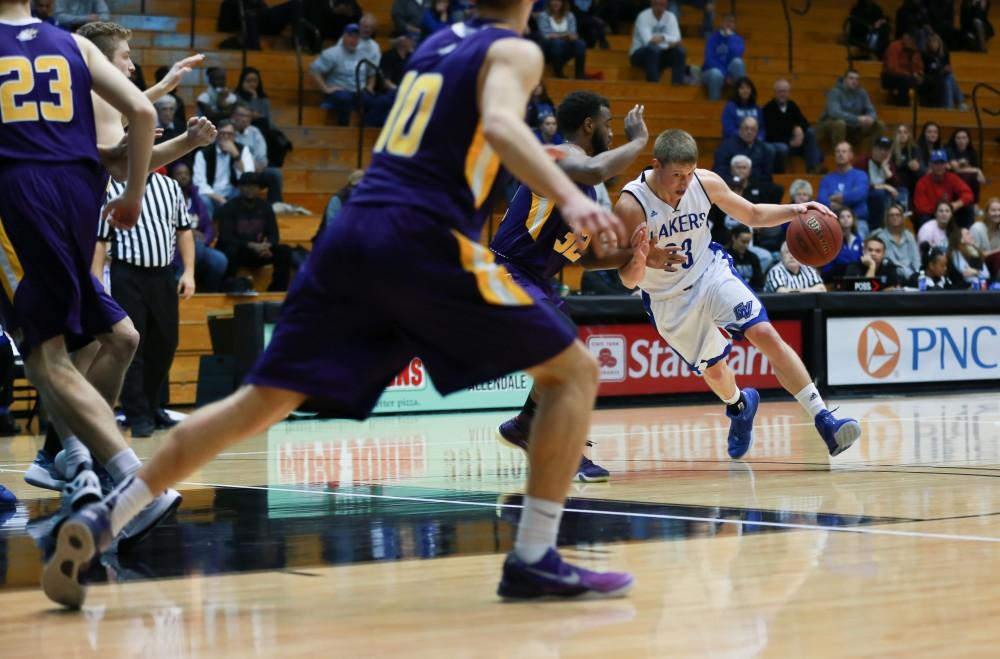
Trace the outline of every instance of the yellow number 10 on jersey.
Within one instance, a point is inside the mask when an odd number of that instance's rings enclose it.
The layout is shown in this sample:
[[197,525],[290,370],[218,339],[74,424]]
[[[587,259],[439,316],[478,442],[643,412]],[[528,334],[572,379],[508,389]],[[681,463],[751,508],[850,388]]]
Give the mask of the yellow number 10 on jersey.
[[[40,115],[45,121],[66,123],[72,120],[74,113],[70,67],[68,62],[64,57],[56,55],[36,57],[33,64],[28,58],[21,56],[0,57],[0,77],[12,76],[0,85],[0,122],[7,123],[38,121]],[[18,101],[18,97],[31,93],[35,87],[35,73],[54,73],[49,82],[49,91],[58,98],[55,102]]]
[[429,73],[421,75],[411,71],[401,81],[397,97],[383,129],[374,148],[375,153],[383,152],[402,157],[411,157],[417,152],[443,86],[443,75],[436,73]]

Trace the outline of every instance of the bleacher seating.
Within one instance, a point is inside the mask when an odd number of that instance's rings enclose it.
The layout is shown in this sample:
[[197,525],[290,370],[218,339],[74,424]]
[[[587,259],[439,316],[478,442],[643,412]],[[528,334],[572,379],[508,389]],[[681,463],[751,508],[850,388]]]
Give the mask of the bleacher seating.
[[[283,241],[307,247],[329,197],[345,183],[357,160],[357,127],[336,128],[332,116],[318,107],[320,94],[306,74],[303,126],[296,126],[298,74],[295,54],[287,37],[263,37],[263,51],[248,53],[248,64],[260,69],[278,124],[295,144],[283,167],[285,200],[312,210],[312,217],[286,216],[279,218]],[[758,87],[762,106],[770,97],[772,82],[781,77],[792,82],[792,97],[814,122],[824,107],[825,94],[846,67],[846,50],[837,42],[850,3],[828,0],[817,0],[806,16],[792,15],[794,30],[794,73],[787,72],[787,37],[780,4],[775,0],[737,0],[738,31],[747,39],[747,71]],[[556,102],[571,90],[587,88],[610,98],[614,114],[620,118],[634,103],[644,103],[652,135],[672,126],[691,131],[699,141],[703,166],[708,166],[719,139],[722,102],[708,102],[702,87],[672,87],[665,83],[649,84],[628,61],[629,33],[610,36],[611,50],[588,50],[587,69],[603,73],[603,81],[546,80],[551,95]],[[144,14],[140,13],[140,0],[110,0],[114,18],[134,29],[132,55],[150,82],[157,67],[171,63],[188,53],[191,4],[189,0],[146,0]],[[213,295],[199,295],[182,305],[181,346],[171,374],[171,399],[174,404],[194,403],[198,357],[209,349],[206,321],[208,311],[224,313],[239,299]],[[214,32],[220,0],[197,0],[195,51],[207,53],[206,65],[226,68],[230,85],[235,84],[242,64],[242,52],[218,50],[218,45],[227,35]],[[960,85],[967,97],[976,83],[984,81],[1000,87],[1000,69],[990,54],[954,52],[951,59]],[[890,107],[879,85],[880,62],[855,62],[882,118],[889,125],[912,122],[911,109]],[[994,140],[1000,133],[1000,120],[988,116],[983,167],[992,180],[982,190],[983,198],[1000,194],[1000,146]],[[920,109],[918,122],[932,120],[941,124],[945,137],[957,126],[976,128],[973,111]],[[685,6],[681,22],[691,65],[701,63],[704,41],[699,33],[700,13]],[[362,0],[362,6],[378,18],[381,47],[388,47],[391,0]],[[203,69],[189,76],[178,92],[190,109],[205,85]],[[805,175],[801,160],[793,159],[790,173],[776,177],[787,188],[792,179],[803,176],[817,188],[819,176]],[[366,131],[363,164],[367,162],[377,131]],[[651,156],[652,142],[645,155],[619,183],[636,174]],[[893,14],[900,0],[882,1],[885,12]],[[569,272],[566,281],[576,286],[580,274]],[[993,21],[1000,25],[1000,8],[993,6]],[[826,167],[833,167],[831,149],[826,148]],[[304,67],[314,58],[303,53]],[[720,3],[720,11],[728,9],[728,3]]]

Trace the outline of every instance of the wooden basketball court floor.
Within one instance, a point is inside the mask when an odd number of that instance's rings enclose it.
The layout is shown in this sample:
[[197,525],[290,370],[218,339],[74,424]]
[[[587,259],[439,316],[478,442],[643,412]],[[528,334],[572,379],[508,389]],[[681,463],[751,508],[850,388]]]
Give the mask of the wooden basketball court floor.
[[[82,612],[60,612],[37,589],[42,556],[31,537],[59,507],[55,498],[20,481],[39,439],[0,440],[0,480],[19,496],[17,508],[0,514],[0,657],[579,657],[596,655],[626,657],[998,656],[1000,625],[1000,396],[981,394],[840,400],[842,414],[859,417],[866,435],[848,453],[831,460],[802,410],[793,402],[764,402],[757,418],[757,440],[748,460],[734,463],[725,456],[726,420],[719,405],[600,410],[594,415],[591,456],[614,473],[610,484],[574,485],[560,539],[565,555],[590,567],[630,569],[638,578],[630,598],[608,601],[502,604],[493,595],[503,556],[512,544],[526,465],[524,455],[496,444],[493,431],[506,412],[379,418],[367,422],[305,421],[285,423],[227,453],[183,484],[184,506],[130,556],[106,556],[93,576],[97,581]],[[132,442],[144,457],[155,447],[156,438]]]

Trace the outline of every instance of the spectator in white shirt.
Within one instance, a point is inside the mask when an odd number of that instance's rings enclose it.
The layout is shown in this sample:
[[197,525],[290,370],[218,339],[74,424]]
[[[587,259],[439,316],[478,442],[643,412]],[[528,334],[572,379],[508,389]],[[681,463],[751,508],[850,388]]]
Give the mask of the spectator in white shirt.
[[221,120],[217,126],[218,134],[216,143],[199,150],[195,157],[193,172],[193,180],[201,195],[203,202],[212,214],[228,200],[238,196],[239,192],[237,185],[240,176],[244,173],[255,173],[255,166],[252,154],[247,147],[235,141],[236,131],[230,120]]
[[673,85],[685,85],[686,65],[686,50],[681,44],[681,34],[676,17],[667,10],[667,0],[651,0],[649,8],[639,13],[634,23],[633,40],[630,50],[630,60],[633,65],[645,69],[647,82],[659,82],[661,71],[669,67],[672,71],[671,81]]
[[269,167],[267,143],[263,134],[256,126],[252,125],[253,113],[249,105],[241,100],[234,105],[231,119],[236,132],[236,139],[249,149],[254,161],[254,171],[259,174],[259,178],[268,191],[268,203],[274,204],[282,201],[282,190],[283,178],[281,170],[275,167]]

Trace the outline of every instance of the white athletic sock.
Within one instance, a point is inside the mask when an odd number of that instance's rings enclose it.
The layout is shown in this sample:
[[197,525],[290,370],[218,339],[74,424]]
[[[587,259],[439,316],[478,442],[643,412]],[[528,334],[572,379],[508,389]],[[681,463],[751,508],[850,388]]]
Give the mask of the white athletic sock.
[[112,536],[116,536],[132,519],[155,499],[145,482],[137,477],[120,491],[111,512],[111,526]]
[[116,484],[120,484],[130,476],[138,471],[142,466],[140,461],[132,449],[126,448],[121,451],[110,459],[104,466]]
[[794,396],[796,399],[808,413],[813,418],[822,411],[826,409],[825,403],[814,384],[810,383]]
[[92,468],[93,463],[91,453],[83,443],[75,436],[71,436],[62,440],[63,450],[61,451],[62,457],[57,460],[60,464],[56,465],[61,468],[68,481],[73,478],[78,474],[81,466],[84,466],[88,469]]
[[737,403],[740,399],[741,394],[741,390],[737,387],[734,395],[729,399],[723,399],[723,402],[727,405],[733,405]]
[[555,547],[559,527],[563,510],[563,505],[535,497],[525,496],[514,548],[516,555],[524,562],[530,564],[538,562],[550,548]]

